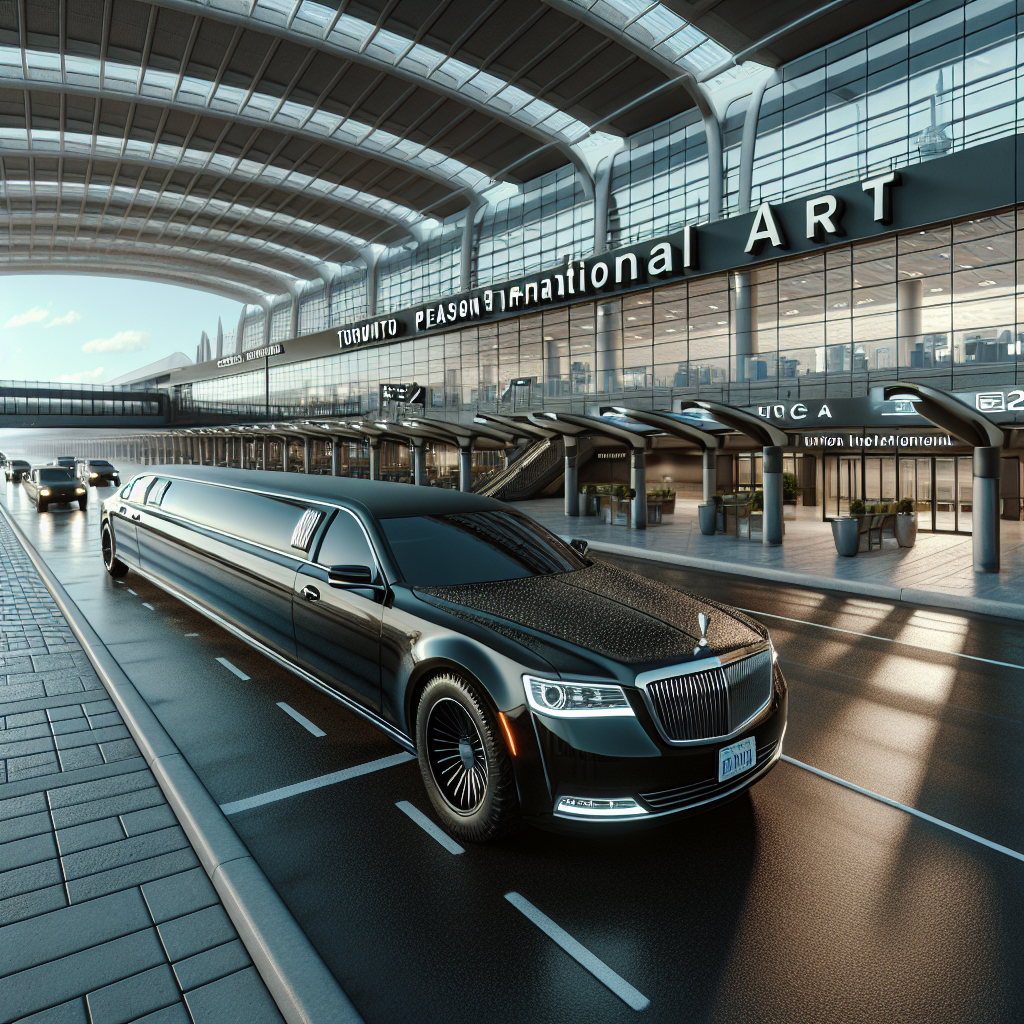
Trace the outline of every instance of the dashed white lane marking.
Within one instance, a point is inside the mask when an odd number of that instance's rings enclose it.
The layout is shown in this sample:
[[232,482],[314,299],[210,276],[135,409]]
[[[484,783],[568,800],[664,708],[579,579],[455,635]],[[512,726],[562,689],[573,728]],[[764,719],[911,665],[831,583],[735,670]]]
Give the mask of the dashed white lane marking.
[[781,760],[863,795],[960,835],[973,841],[1018,860],[1024,862],[1024,854],[1003,846],[904,804],[858,786],[841,778],[814,767],[783,754]]
[[913,643],[896,638],[891,638],[855,631],[795,618],[750,609],[738,608],[738,610],[754,616],[768,617],[813,627],[910,647],[936,654],[941,654],[1002,667],[1024,670],[1024,665],[988,659],[968,654],[944,650],[926,645]]
[[326,733],[315,725],[309,720],[296,711],[287,704],[282,702],[278,702],[277,706],[316,737],[321,737],[326,736]]
[[251,797],[221,805],[221,810],[228,815],[292,797],[316,789],[324,787],[407,762],[414,759],[413,755],[403,751],[393,755],[299,783],[273,790]]
[[426,815],[408,801],[401,801],[396,803],[396,807],[404,813],[449,852],[453,854],[463,854],[465,850],[432,822]]
[[128,592],[132,594],[134,596],[138,596],[136,592],[132,589],[128,587]]
[[250,677],[231,663],[231,662],[222,657],[218,657],[216,660],[243,681],[248,681]]
[[153,605],[147,602],[142,602],[142,606],[147,608],[152,611],[156,611]]
[[650,1001],[603,962],[517,892],[510,892],[504,897],[596,978],[634,1010],[641,1011],[650,1006]]
[[197,633],[187,633],[183,635],[186,637],[197,637],[201,634]]

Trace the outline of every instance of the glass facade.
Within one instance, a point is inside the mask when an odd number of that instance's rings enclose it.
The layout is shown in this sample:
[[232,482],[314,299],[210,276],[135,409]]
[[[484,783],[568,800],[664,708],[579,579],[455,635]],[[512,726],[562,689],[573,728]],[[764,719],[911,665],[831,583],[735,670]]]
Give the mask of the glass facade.
[[593,239],[593,210],[574,168],[568,166],[545,175],[526,185],[521,193],[489,203],[480,218],[476,233],[475,285],[484,286],[530,273],[540,268],[560,264],[566,257],[573,258],[591,254]]
[[[754,403],[762,396],[861,394],[871,382],[907,375],[961,389],[1008,371],[1015,381],[1020,348],[1015,211],[915,233],[833,248],[823,253],[599,302],[322,360],[303,371],[290,367],[272,371],[272,403],[301,407],[324,396],[372,409],[380,381],[414,381],[430,385],[436,409],[583,403],[588,395],[631,395],[662,404],[666,396],[700,394]],[[983,143],[1020,130],[1024,75],[1018,56],[1024,29],[1015,0],[928,0],[770,73],[758,111],[754,149],[745,155],[741,140],[752,97],[741,95],[730,103],[721,118],[723,217],[739,211],[741,168],[750,169],[751,202],[787,200]],[[709,150],[701,115],[691,109],[628,139],[612,161],[608,200],[608,246],[630,245],[709,218]],[[492,285],[591,254],[595,204],[575,167],[568,165],[517,188],[507,185],[492,189],[473,229],[472,286]],[[385,252],[377,268],[377,313],[384,314],[460,291],[464,215],[458,214],[416,246]],[[355,268],[329,288],[312,289],[300,299],[298,331],[306,335],[368,316],[366,272]],[[244,348],[263,345],[263,311],[252,310],[244,326]],[[244,375],[228,383],[195,385],[200,389],[264,392]],[[269,340],[277,341],[286,318],[276,310]],[[514,377],[530,377],[535,384],[510,390]]]
[[1019,105],[1024,79],[1017,55],[1021,30],[1015,0],[929,0],[785,67],[778,83],[767,88],[761,105],[753,171],[753,201],[778,201],[852,181],[1018,132],[1020,122]]
[[[321,406],[343,404],[358,414],[375,410],[380,382],[427,384],[434,412],[454,417],[472,410],[574,409],[579,411],[605,398],[664,408],[675,397],[706,397],[743,405],[776,398],[848,397],[865,394],[870,386],[895,379],[912,379],[959,391],[1018,380],[1024,331],[1024,304],[1016,296],[1024,286],[1024,212],[1024,208],[836,247],[826,251],[558,309],[269,369],[270,403],[304,415]],[[258,371],[191,385],[191,401],[251,405],[264,401],[265,373]],[[511,380],[524,378],[531,384],[513,386]]]

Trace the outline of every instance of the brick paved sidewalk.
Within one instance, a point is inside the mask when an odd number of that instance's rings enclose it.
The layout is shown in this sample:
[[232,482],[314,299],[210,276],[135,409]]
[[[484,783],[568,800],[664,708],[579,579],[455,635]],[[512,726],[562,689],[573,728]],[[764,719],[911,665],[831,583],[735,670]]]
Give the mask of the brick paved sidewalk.
[[278,1022],[281,1017],[156,782],[59,609],[7,524],[0,518],[0,1020],[64,1024],[109,1024],[132,1021],[207,1024]]

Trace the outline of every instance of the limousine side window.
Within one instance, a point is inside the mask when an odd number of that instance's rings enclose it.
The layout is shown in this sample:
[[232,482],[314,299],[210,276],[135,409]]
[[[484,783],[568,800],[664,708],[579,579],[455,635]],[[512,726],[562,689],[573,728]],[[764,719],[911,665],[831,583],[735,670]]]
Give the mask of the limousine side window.
[[141,503],[144,498],[148,488],[155,478],[151,476],[144,476],[139,478],[132,484],[129,492],[126,496],[128,500]]
[[324,566],[345,565],[354,565],[369,566],[375,573],[376,559],[363,531],[353,515],[341,509],[329,527],[320,547],[316,561]]
[[150,490],[146,498],[146,503],[150,505],[161,505],[164,497],[171,485],[172,481],[168,480],[158,480]]
[[290,551],[293,532],[306,509],[304,505],[232,488],[183,480],[173,480],[162,498],[161,506],[166,511],[196,523],[278,550]]

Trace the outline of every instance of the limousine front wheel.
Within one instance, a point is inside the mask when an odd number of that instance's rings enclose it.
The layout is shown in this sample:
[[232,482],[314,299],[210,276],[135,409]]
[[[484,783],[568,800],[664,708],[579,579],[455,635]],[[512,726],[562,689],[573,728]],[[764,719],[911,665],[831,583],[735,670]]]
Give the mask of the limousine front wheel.
[[109,526],[105,524],[102,529],[101,538],[102,553],[104,565],[110,576],[117,578],[125,576],[129,570],[128,566],[116,557],[113,535]]
[[514,774],[509,755],[490,711],[467,681],[454,673],[444,673],[433,678],[427,685],[420,699],[416,721],[417,752],[421,773],[433,806],[449,832],[458,838],[471,842],[486,842],[512,831],[520,821]]

